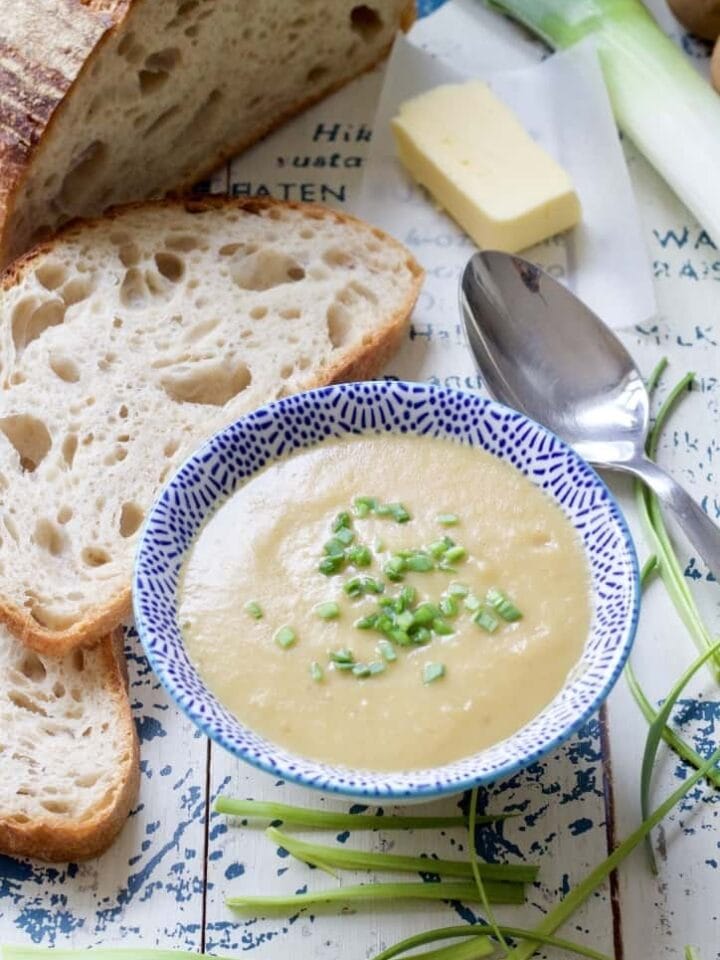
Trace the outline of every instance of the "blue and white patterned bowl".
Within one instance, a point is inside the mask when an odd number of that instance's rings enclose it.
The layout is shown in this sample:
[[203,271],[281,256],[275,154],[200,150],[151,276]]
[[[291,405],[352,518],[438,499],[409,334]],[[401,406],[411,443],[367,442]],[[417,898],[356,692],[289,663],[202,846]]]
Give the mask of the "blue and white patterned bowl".
[[[639,604],[638,571],[635,550],[624,519],[604,483],[586,463],[554,435],[524,415],[475,394],[405,382],[367,382],[332,386],[283,399],[254,411],[215,435],[181,466],[152,508],[141,535],[133,582],[134,608],[138,631],[152,667],[174,700],[201,730],[232,753],[274,776],[332,793],[397,801],[419,800],[452,793],[511,774],[557,748],[599,707],[619,676],[635,635]],[[197,532],[214,508],[266,464],[331,436],[385,432],[411,433],[446,438],[486,450],[513,465],[558,503],[582,539],[591,573],[594,616],[582,658],[571,679],[546,709],[513,736],[479,753],[441,767],[409,772],[378,773],[344,768],[296,756],[248,729],[223,707],[203,683],[187,655],[177,620],[177,594],[180,569]]]

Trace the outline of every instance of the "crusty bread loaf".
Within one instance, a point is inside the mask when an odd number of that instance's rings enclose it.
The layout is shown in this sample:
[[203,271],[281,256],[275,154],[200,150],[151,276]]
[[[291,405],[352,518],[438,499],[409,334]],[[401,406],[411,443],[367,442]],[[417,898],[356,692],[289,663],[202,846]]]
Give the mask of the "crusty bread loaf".
[[139,775],[137,738],[127,697],[121,636],[107,637],[90,650],[77,650],[61,658],[39,655],[22,644],[0,624],[0,853],[31,856],[54,861],[78,860],[94,856],[109,846],[123,825],[137,792]]
[[172,470],[202,439],[251,408],[290,392],[343,379],[361,379],[378,373],[402,338],[423,274],[406,249],[385,234],[353,218],[318,206],[220,199],[199,202],[161,201],[120,208],[101,220],[68,227],[60,236],[15,262],[5,275],[0,293],[0,619],[37,651],[60,653],[103,636],[129,612],[131,567],[137,533],[147,509]]
[[162,195],[171,189],[187,187],[219,163],[256,140],[286,118],[376,63],[387,51],[398,28],[407,28],[413,19],[413,0],[270,0],[56,0],[3,0],[0,87],[0,266],[73,216],[95,216],[111,204]]

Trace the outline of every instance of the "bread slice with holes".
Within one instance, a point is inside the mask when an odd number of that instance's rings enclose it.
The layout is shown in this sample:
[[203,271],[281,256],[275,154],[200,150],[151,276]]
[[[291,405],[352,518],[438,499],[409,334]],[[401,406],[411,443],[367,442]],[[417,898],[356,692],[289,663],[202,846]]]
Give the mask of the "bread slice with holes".
[[124,659],[119,635],[107,637],[89,650],[78,649],[60,658],[40,655],[25,647],[0,624],[0,848],[0,853],[29,856],[52,861],[72,861],[95,856],[110,845],[125,822],[137,792],[139,775],[137,738],[127,697]]
[[74,216],[96,216],[112,204],[151,197],[191,186],[198,178],[261,137],[279,123],[378,62],[388,50],[398,29],[407,29],[415,14],[412,0],[261,0],[56,0],[2,0],[2,63],[0,70],[0,266]]
[[422,280],[422,271],[406,249],[381,231],[349,216],[322,207],[261,200],[235,201],[224,198],[199,202],[161,201],[119,208],[106,218],[73,226],[15,263],[4,276],[0,292],[0,620],[37,651],[59,653],[97,639],[118,624],[129,611],[131,568],[138,528],[164,480],[201,440],[250,409],[291,392],[340,380],[369,378],[379,372],[400,343]]

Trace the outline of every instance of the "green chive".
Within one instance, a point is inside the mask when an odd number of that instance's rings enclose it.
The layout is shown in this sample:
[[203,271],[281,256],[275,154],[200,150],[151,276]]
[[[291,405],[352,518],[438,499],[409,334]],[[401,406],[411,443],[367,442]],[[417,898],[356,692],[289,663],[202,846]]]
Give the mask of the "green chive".
[[412,643],[416,645],[424,645],[430,642],[432,638],[431,630],[424,626],[420,626],[418,627],[414,627],[411,634],[410,633]]
[[402,580],[406,569],[406,562],[402,557],[395,555],[388,560],[385,564],[383,570],[388,579],[394,582]]
[[415,588],[409,585],[405,585],[400,591],[399,598],[403,605],[403,609],[406,609],[414,603],[417,596],[417,592]]
[[324,672],[322,667],[317,661],[313,661],[310,666],[310,673],[311,677],[314,682],[322,682],[324,678]]
[[335,601],[328,601],[318,604],[315,608],[315,612],[317,616],[324,620],[330,620],[338,618],[340,614],[340,607]]
[[378,622],[378,614],[366,616],[355,621],[354,626],[359,629],[364,630],[373,629],[377,628]]
[[355,535],[352,529],[344,527],[335,532],[335,540],[340,542],[344,546],[348,546],[354,539]]
[[372,561],[372,554],[368,547],[364,545],[357,545],[350,548],[346,554],[346,558],[349,563],[357,567],[367,567],[371,565]]
[[352,666],[352,674],[360,678],[370,676],[370,669],[368,665],[363,663],[357,663]]
[[340,557],[344,556],[345,549],[345,545],[339,538],[335,537],[325,543],[323,548],[325,555],[333,557]]
[[413,641],[407,632],[401,628],[397,627],[396,628],[392,628],[386,632],[387,634],[394,642],[400,646],[407,646],[412,645]]
[[447,593],[454,597],[466,597],[469,593],[469,588],[464,584],[456,582],[452,582],[448,587]]
[[396,620],[396,625],[406,633],[413,624],[414,620],[413,613],[409,609],[397,615]]
[[340,571],[345,564],[345,560],[344,556],[341,555],[337,556],[325,556],[320,563],[318,568],[320,572],[328,576]]
[[361,578],[356,577],[346,582],[343,586],[343,591],[349,596],[353,598],[357,598],[364,595],[364,591]]
[[445,514],[441,514],[436,517],[436,522],[445,527],[454,526],[459,523],[459,517],[455,514],[447,513]]
[[378,505],[377,499],[373,497],[357,497],[354,501],[353,506],[355,514],[358,518],[365,518],[372,512],[376,512]]
[[453,627],[446,621],[440,618],[436,618],[432,623],[432,628],[435,633],[442,636],[450,635],[454,632]]
[[469,593],[464,599],[464,606],[469,612],[474,613],[478,611],[482,606],[482,601],[475,594]]
[[439,559],[447,552],[448,547],[443,538],[443,540],[434,541],[428,545],[428,551],[435,559]]
[[413,614],[413,620],[414,624],[423,626],[430,623],[439,616],[440,612],[438,608],[433,604],[429,602],[422,602],[415,610]]
[[423,684],[429,684],[445,676],[445,668],[443,664],[438,662],[428,662],[423,669]]
[[337,515],[332,524],[332,532],[336,533],[342,529],[346,529],[352,527],[352,519],[350,515],[346,510]]
[[467,556],[467,552],[465,548],[459,545],[456,545],[449,548],[444,555],[444,560],[449,563],[453,563],[464,560]]
[[484,609],[480,609],[472,618],[475,623],[482,629],[489,633],[493,633],[498,628],[499,624],[498,620],[491,613]]
[[259,603],[255,601],[249,601],[244,606],[244,610],[248,615],[257,620],[261,619],[263,616],[263,611]]
[[487,593],[486,598],[487,604],[494,608],[503,619],[509,622],[517,621],[522,618],[522,613],[508,597],[500,590],[496,588],[490,588]]
[[428,572],[434,570],[434,564],[432,559],[428,554],[419,552],[410,556],[405,562],[408,569],[414,572]]
[[392,503],[387,506],[389,506],[391,514],[396,522],[401,523],[408,522],[412,517],[403,504],[399,503]]
[[330,661],[338,665],[345,664],[353,665],[355,661],[353,653],[346,648],[342,648],[336,651],[330,651],[328,654]]
[[369,675],[374,676],[380,674],[384,672],[386,668],[385,663],[378,661],[374,661],[370,663],[369,662],[368,667]]
[[376,649],[385,662],[393,662],[397,660],[397,655],[393,646],[388,640],[382,639],[378,641]]
[[283,649],[287,649],[293,646],[297,642],[297,637],[293,629],[288,626],[284,626],[275,632],[274,639],[275,643]]
[[452,596],[448,596],[441,599],[438,606],[442,614],[447,617],[455,617],[458,613],[459,610],[457,600]]

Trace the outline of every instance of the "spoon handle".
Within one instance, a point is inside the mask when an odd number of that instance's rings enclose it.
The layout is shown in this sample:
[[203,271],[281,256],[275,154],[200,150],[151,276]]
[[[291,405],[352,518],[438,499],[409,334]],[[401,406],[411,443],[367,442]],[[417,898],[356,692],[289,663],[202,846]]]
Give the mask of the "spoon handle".
[[688,539],[696,549],[714,575],[720,580],[720,529],[683,487],[661,468],[651,460],[643,458],[626,464],[626,468],[644,480],[660,499],[672,512]]

